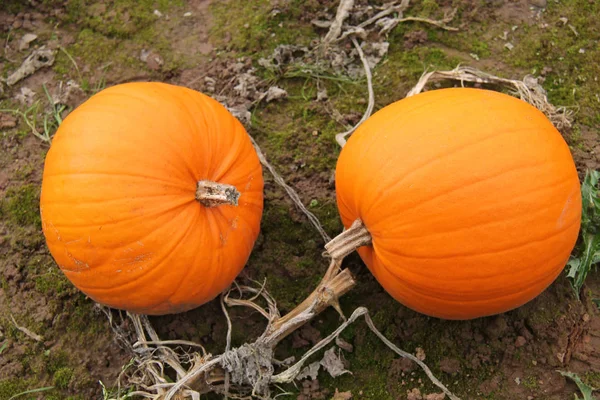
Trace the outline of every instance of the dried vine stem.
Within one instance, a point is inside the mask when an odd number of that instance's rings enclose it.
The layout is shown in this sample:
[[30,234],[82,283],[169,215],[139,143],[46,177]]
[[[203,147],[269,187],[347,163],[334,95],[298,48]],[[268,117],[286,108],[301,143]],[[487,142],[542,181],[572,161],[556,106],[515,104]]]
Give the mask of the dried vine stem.
[[[348,269],[340,269],[341,260],[354,249],[369,243],[370,237],[361,221],[356,221],[351,227],[328,244],[327,248],[340,256],[331,260],[330,265],[319,285],[303,302],[285,316],[280,317],[274,300],[263,288],[257,289],[245,286],[236,286],[221,297],[221,305],[244,306],[260,311],[269,321],[264,333],[253,343],[245,344],[238,348],[229,349],[217,356],[206,354],[202,356],[195,354],[190,356],[191,366],[187,370],[182,366],[181,359],[167,344],[188,344],[179,342],[160,341],[146,316],[128,314],[134,325],[138,340],[133,347],[142,347],[138,369],[140,379],[134,381],[140,389],[135,392],[142,397],[164,400],[198,398],[201,393],[215,392],[234,397],[230,391],[243,395],[270,398],[269,388],[272,384],[291,382],[295,379],[308,359],[328,344],[336,339],[343,330],[361,316],[365,318],[368,327],[389,347],[399,355],[415,361],[425,372],[434,384],[439,387],[453,400],[459,400],[436,378],[422,361],[395,346],[380,333],[371,321],[366,308],[360,307],[337,329],[310,349],[299,361],[282,372],[275,374],[274,364],[279,364],[273,358],[273,349],[280,341],[331,305],[341,313],[337,299],[357,284]],[[177,374],[177,382],[167,382],[163,364],[169,365]],[[267,303],[269,312],[253,302],[260,295]],[[245,294],[252,294],[251,299],[241,299]],[[240,293],[240,298],[232,298],[232,293]],[[228,324],[228,338],[232,327]],[[146,339],[147,332],[151,340]]]
[[[370,243],[370,235],[361,221],[357,220],[345,231],[326,245],[326,249],[334,256],[318,287],[301,304],[281,318],[274,299],[262,287],[258,288],[236,285],[221,297],[221,305],[228,321],[227,346],[222,354],[215,356],[206,353],[202,347],[202,355],[197,353],[178,355],[169,345],[186,345],[191,347],[195,344],[184,341],[161,341],[147,317],[126,313],[132,322],[137,340],[132,347],[136,354],[137,368],[131,380],[137,389],[135,393],[143,398],[167,400],[199,399],[200,394],[210,392],[222,393],[227,397],[245,396],[270,399],[270,386],[280,383],[292,382],[310,357],[336,339],[345,328],[362,316],[371,330],[389,347],[399,355],[415,361],[425,372],[434,384],[441,388],[452,400],[459,400],[434,376],[426,365],[414,356],[396,347],[377,330],[364,307],[357,308],[341,326],[314,346],[295,364],[281,372],[275,374],[275,365],[285,365],[275,361],[273,355],[275,346],[288,335],[312,319],[331,305],[343,316],[337,300],[354,287],[356,283],[350,271],[340,267],[344,257],[357,248]],[[231,323],[225,306],[245,306],[257,311],[268,320],[267,328],[256,341],[231,349],[230,345]],[[171,382],[166,379],[165,365],[176,373],[176,382]],[[267,303],[266,309],[254,302],[259,296]],[[122,330],[114,329],[122,341],[128,342]],[[109,316],[109,321],[113,324],[112,314],[105,309]]]
[[12,322],[16,329],[20,331],[30,338],[38,342],[39,342],[43,341],[43,337],[22,326],[18,325],[13,315],[11,313],[10,316]]
[[342,31],[342,26],[344,22],[350,14],[350,12],[354,5],[354,0],[341,0],[338,6],[336,16],[330,27],[330,28],[323,40],[323,43],[330,43],[335,40],[339,37]]
[[453,80],[461,82],[470,82],[480,84],[488,84],[497,85],[509,89],[515,95],[542,111],[558,129],[569,128],[572,124],[573,111],[563,107],[557,107],[549,103],[546,92],[538,82],[536,78],[530,75],[525,76],[523,80],[508,79],[495,76],[471,67],[465,66],[458,66],[454,69],[449,71],[433,71],[424,73],[414,87],[407,93],[406,97],[410,97],[423,91],[424,87],[430,82],[437,82],[445,80]]
[[311,212],[310,212],[302,202],[299,196],[294,189],[290,187],[276,170],[272,166],[267,160],[262,151],[254,139],[250,136],[249,136],[257,152],[261,164],[267,168],[273,177],[276,183],[283,188],[294,203],[305,215],[321,236],[326,243],[331,240],[330,236],[326,233],[317,217]]
[[369,98],[367,107],[361,119],[355,126],[348,130],[342,133],[336,134],[335,138],[338,143],[343,148],[346,142],[346,137],[350,135],[365,121],[370,117],[374,108],[375,100],[374,91],[372,81],[372,76],[371,69],[362,49],[355,38],[352,38],[352,42],[358,53],[364,68],[366,77],[367,77],[368,93]]
[[[449,31],[458,31],[458,28],[448,26],[448,23],[452,21],[456,13],[457,9],[453,9],[452,12],[448,13],[440,20],[434,20],[426,18],[416,17],[404,17],[403,12],[410,6],[410,0],[404,0],[387,4],[385,8],[377,14],[356,26],[347,27],[344,33],[342,28],[343,22],[347,19],[354,4],[354,0],[341,0],[338,9],[335,19],[332,23],[328,32],[320,46],[321,51],[326,51],[327,47],[334,42],[338,42],[350,37],[362,63],[367,80],[368,96],[368,105],[360,121],[355,125],[346,131],[341,133],[336,134],[335,138],[340,147],[344,147],[346,143],[346,138],[350,135],[363,123],[370,117],[373,111],[375,102],[375,97],[373,88],[371,67],[362,49],[355,36],[360,35],[365,36],[365,28],[374,24],[379,24],[383,26],[379,33],[381,35],[387,34],[399,24],[405,22],[411,21],[427,23]],[[392,14],[396,14],[396,18],[388,18]]]
[[[186,385],[197,390],[204,392],[208,390],[213,390],[214,386],[220,384],[222,379],[227,377],[227,359],[239,357],[246,358],[239,363],[255,362],[251,357],[238,355],[242,349],[245,353],[249,347],[252,352],[272,354],[274,347],[282,340],[294,331],[302,326],[331,305],[335,307],[341,313],[337,300],[357,284],[349,270],[340,270],[337,261],[332,261],[326,273],[317,288],[299,305],[283,317],[279,317],[279,313],[271,296],[263,292],[269,304],[270,312],[260,313],[269,315],[269,322],[263,334],[253,343],[245,345],[240,348],[227,351],[218,357],[220,366],[215,367],[210,376],[200,374],[195,372],[195,368],[204,370],[201,364],[189,371],[188,375],[195,377],[189,379]],[[231,291],[225,295],[225,302],[237,306],[245,306],[255,309],[259,307],[250,300],[244,300],[230,299]],[[242,292],[254,290],[250,288],[243,287]],[[265,384],[272,383],[270,375]],[[253,384],[255,391],[257,382],[245,382]],[[265,391],[267,387],[259,387],[260,391]],[[267,361],[272,364],[272,358]],[[236,383],[240,383],[238,378]]]
[[334,259],[342,259],[360,247],[371,244],[372,238],[361,219],[357,219],[350,227],[325,245],[326,252]]

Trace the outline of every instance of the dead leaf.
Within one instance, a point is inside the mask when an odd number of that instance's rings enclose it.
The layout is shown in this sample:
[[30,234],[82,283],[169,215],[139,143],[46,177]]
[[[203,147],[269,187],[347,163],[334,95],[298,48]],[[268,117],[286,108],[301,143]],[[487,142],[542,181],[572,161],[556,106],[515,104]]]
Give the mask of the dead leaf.
[[332,347],[324,353],[324,356],[320,363],[329,374],[333,377],[337,377],[346,373],[350,373],[350,371],[346,370],[340,357],[336,352],[336,347]]
[[23,62],[20,67],[7,78],[6,82],[10,87],[26,77],[30,76],[38,70],[44,67],[54,65],[56,51],[49,49],[42,45],[41,47],[33,51]]

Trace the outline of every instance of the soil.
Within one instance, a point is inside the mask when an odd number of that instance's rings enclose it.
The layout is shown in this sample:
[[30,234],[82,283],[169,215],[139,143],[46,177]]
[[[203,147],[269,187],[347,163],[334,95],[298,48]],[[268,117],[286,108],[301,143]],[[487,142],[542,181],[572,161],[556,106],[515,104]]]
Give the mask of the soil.
[[[48,100],[45,90],[65,106],[62,117],[105,86],[133,80],[157,80],[186,86],[213,95],[235,97],[236,77],[254,67],[259,78],[278,84],[289,92],[288,99],[256,106],[249,129],[276,168],[322,222],[331,237],[342,230],[335,206],[333,172],[338,151],[333,136],[359,120],[365,105],[365,82],[326,81],[317,83],[311,77],[283,78],[260,69],[258,62],[280,43],[306,44],[324,33],[310,21],[334,14],[338,1],[269,1],[181,0],[176,2],[119,0],[7,1],[0,9],[0,73],[5,79],[33,49],[44,45],[56,51],[56,62],[10,87],[0,81],[0,382],[0,400],[40,387],[43,391],[21,395],[19,399],[103,399],[103,388],[114,395],[120,375],[133,356],[120,346],[103,312],[66,280],[48,253],[41,230],[38,205],[44,158],[50,144],[33,135],[22,113],[28,109],[40,133],[45,116],[52,132],[55,107]],[[577,299],[565,274],[532,302],[501,315],[469,321],[444,321],[418,314],[395,302],[378,284],[355,254],[345,261],[360,284],[340,302],[348,316],[358,305],[368,307],[378,328],[397,345],[424,360],[440,380],[463,399],[573,399],[577,386],[556,371],[576,372],[588,385],[600,387],[600,311],[592,300],[600,298],[600,276],[594,270],[587,279],[581,299]],[[600,67],[579,59],[598,48],[600,34],[591,17],[598,7],[592,1],[579,0],[573,5],[535,0],[455,1],[418,1],[406,14],[433,17],[455,6],[459,10],[452,25],[460,28],[458,34],[415,23],[401,24],[389,35],[390,54],[374,71],[377,108],[403,96],[427,67],[453,68],[459,61],[510,78],[521,78],[528,73],[542,74],[550,100],[578,109],[572,128],[561,132],[570,144],[581,178],[587,169],[600,169],[600,103],[596,101]],[[320,237],[265,171],[265,210],[261,233],[247,267],[238,278],[242,282],[263,281],[283,312],[288,311],[311,291],[326,268]],[[414,362],[395,356],[360,321],[343,333],[345,366],[354,374],[332,378],[321,371],[317,380],[307,379],[285,389],[296,399],[444,399]],[[227,328],[218,300],[186,313],[150,318],[161,338],[192,340],[213,353],[223,350]],[[278,360],[302,354],[338,326],[340,319],[335,310],[328,310],[282,342],[277,351]],[[234,346],[256,338],[266,326],[261,315],[234,308],[231,312]],[[30,32],[38,36],[26,48],[18,49],[22,37]],[[328,98],[324,103],[316,100],[319,85],[327,86]],[[557,20],[566,15],[579,36]],[[332,120],[331,109],[339,110],[340,122]],[[504,48],[509,39],[515,50]]]

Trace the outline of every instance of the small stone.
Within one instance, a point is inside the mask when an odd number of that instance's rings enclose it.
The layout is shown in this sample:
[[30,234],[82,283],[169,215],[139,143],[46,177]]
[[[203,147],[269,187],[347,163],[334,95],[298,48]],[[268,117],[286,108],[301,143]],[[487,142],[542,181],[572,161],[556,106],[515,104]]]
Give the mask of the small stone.
[[339,392],[337,388],[336,388],[332,399],[330,400],[348,400],[352,398],[352,393],[349,391],[343,392]]
[[162,58],[156,53],[144,49],[141,51],[140,58],[141,62],[145,62],[148,68],[154,71],[160,70],[160,69],[164,62]]
[[444,400],[446,397],[445,393],[441,392],[443,393],[434,393],[428,394],[424,396],[424,400]]
[[156,54],[152,54],[154,55],[149,56],[147,61],[146,63],[149,69],[156,71],[160,70],[161,66],[163,65],[163,61],[161,57]]
[[0,129],[14,128],[17,124],[17,118],[14,116],[10,114],[4,113],[0,113]]
[[19,42],[19,51],[22,51],[29,48],[30,43],[34,41],[38,36],[34,34],[30,33],[25,33],[27,34],[24,34]]
[[12,27],[14,29],[20,29],[23,25],[23,20],[21,19],[17,19],[13,22]]
[[422,400],[423,398],[419,389],[415,388],[410,391],[407,391],[407,400]]
[[582,320],[585,322],[589,322],[590,320],[590,315],[586,313],[582,316]]
[[156,8],[153,12],[153,14],[159,18],[160,18],[164,15],[158,10]]
[[519,348],[525,345],[527,341],[523,336],[518,336],[515,342],[515,347]]

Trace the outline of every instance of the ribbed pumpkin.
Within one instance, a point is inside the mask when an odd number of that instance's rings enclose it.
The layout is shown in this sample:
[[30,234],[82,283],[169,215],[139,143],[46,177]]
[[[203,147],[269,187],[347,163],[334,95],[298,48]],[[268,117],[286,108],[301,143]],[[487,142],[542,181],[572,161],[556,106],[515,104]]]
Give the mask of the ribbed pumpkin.
[[569,148],[559,133],[541,112],[525,102],[505,94],[481,89],[455,88],[430,91],[394,103],[377,112],[355,132],[341,152],[336,169],[337,204],[345,227],[361,219],[372,236],[372,245],[360,247],[357,251],[372,273],[388,293],[404,305],[425,314],[446,319],[468,319],[500,313],[519,307],[538,295],[553,282],[564,267],[576,242],[580,225],[581,201],[579,180]]
[[104,90],[93,96],[67,116],[55,135],[45,161],[41,197],[41,214],[44,234],[52,256],[71,282],[95,301],[115,308],[153,315],[182,312],[194,308],[214,298],[234,280],[246,263],[258,234],[263,208],[263,184],[262,171],[257,155],[243,126],[218,102],[196,91],[173,85],[146,82],[117,85]]

